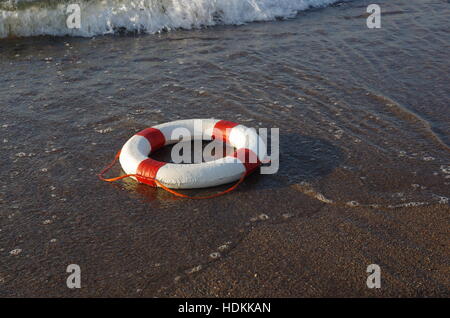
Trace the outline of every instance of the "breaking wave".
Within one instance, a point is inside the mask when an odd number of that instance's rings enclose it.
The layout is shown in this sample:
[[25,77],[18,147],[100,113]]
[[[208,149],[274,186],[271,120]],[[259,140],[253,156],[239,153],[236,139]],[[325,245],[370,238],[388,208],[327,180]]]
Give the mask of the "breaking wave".
[[[322,7],[341,1],[335,0],[0,0],[0,38],[19,36],[27,36],[46,35],[63,36],[67,35],[89,37],[97,35],[125,32],[152,33],[180,28],[189,29],[222,24],[233,24],[237,25],[254,21],[267,21],[294,17],[298,12],[312,8]],[[79,28],[68,28],[67,20],[73,11],[67,7],[72,4],[77,4],[80,9],[80,23]]]

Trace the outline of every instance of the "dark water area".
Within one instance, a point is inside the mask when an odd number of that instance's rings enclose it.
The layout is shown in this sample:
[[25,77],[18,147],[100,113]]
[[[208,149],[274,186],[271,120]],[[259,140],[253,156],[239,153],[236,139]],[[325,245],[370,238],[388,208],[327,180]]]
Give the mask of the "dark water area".
[[[299,13],[295,19],[147,35],[111,35],[92,38],[42,37],[0,40],[0,164],[0,296],[248,296],[251,285],[247,271],[267,263],[268,277],[293,277],[305,272],[319,279],[327,272],[295,264],[291,273],[281,270],[290,266],[278,263],[268,255],[259,264],[242,256],[241,242],[255,247],[249,250],[258,255],[257,243],[270,245],[276,231],[292,233],[308,231],[307,225],[297,226],[295,222],[306,222],[311,228],[344,214],[343,220],[326,226],[328,243],[298,235],[290,246],[304,242],[318,250],[330,248],[346,261],[341,266],[361,260],[391,264],[388,281],[395,288],[383,295],[448,295],[448,285],[443,277],[448,277],[448,200],[450,196],[449,23],[448,1],[378,1],[383,11],[381,29],[367,29],[364,13],[369,2],[359,1]],[[280,167],[277,175],[252,175],[233,193],[210,200],[186,200],[130,180],[111,184],[99,181],[96,175],[134,133],[150,126],[179,119],[211,117],[238,122],[250,127],[280,128]],[[276,286],[292,287],[287,279],[266,285],[267,295],[335,295],[339,289],[343,296],[367,295],[368,291],[354,288],[342,279],[306,292],[280,293]],[[65,284],[67,264],[80,264],[85,288],[70,291]],[[377,239],[385,244],[384,252],[361,251],[356,242]],[[341,224],[357,227],[351,244],[338,240]],[[422,283],[419,289],[402,280],[402,267],[414,266],[413,279]],[[182,191],[194,195],[206,195],[223,188]],[[304,266],[308,261],[309,253],[300,247],[297,251]],[[433,271],[416,259],[429,259]],[[120,175],[119,166],[110,175]]]

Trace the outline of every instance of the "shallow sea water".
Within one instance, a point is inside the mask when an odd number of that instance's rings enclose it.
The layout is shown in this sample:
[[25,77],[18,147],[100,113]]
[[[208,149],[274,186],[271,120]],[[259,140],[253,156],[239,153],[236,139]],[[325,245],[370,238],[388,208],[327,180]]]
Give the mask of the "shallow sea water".
[[[449,44],[448,1],[378,1],[383,9],[382,29],[367,30],[364,14],[367,2],[357,1],[301,12],[295,19],[233,26],[219,26],[197,30],[181,30],[152,35],[111,35],[92,38],[50,37],[0,39],[0,147],[1,151],[0,194],[0,296],[38,295],[67,295],[65,266],[72,263],[81,264],[87,286],[79,295],[156,295],[185,277],[189,277],[227,255],[252,228],[263,222],[287,222],[294,217],[310,218],[323,204],[351,208],[360,206],[390,210],[434,204],[447,205],[450,194]],[[177,198],[166,192],[128,181],[109,184],[99,181],[96,176],[132,134],[149,126],[179,119],[211,117],[239,122],[252,127],[280,128],[280,169],[276,175],[251,175],[234,193],[211,200],[195,201]],[[196,195],[218,191],[222,188],[183,192]],[[117,175],[121,172],[117,166],[110,174]]]

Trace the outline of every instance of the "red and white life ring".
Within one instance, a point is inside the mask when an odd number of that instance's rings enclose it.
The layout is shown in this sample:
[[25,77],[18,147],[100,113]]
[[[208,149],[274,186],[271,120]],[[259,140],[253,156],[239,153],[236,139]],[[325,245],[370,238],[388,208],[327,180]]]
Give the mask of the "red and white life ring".
[[[190,119],[170,122],[162,124],[140,131],[128,140],[121,150],[119,160],[123,170],[128,174],[135,175],[138,181],[153,186],[157,186],[155,180],[169,188],[180,189],[205,188],[225,184],[238,180],[245,174],[249,174],[257,168],[266,157],[266,148],[265,144],[255,129],[251,129],[239,124],[228,121],[212,119]],[[233,154],[213,161],[190,164],[176,164],[157,161],[148,157],[150,153],[166,145],[173,144],[180,141],[179,137],[172,133],[178,128],[183,128],[188,130],[193,139],[211,140],[220,139],[237,149]]]

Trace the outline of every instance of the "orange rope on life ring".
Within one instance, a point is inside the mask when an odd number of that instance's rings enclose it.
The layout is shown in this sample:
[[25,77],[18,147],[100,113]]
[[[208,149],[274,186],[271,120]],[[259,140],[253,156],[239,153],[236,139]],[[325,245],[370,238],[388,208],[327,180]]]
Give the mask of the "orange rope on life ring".
[[121,151],[118,151],[113,161],[105,168],[98,174],[99,179],[106,182],[113,182],[124,179],[130,177],[138,177],[142,179],[146,179],[146,180],[155,182],[158,186],[171,193],[179,197],[187,198],[192,199],[209,199],[221,196],[232,191],[237,188],[240,183],[245,179],[246,173],[244,173],[238,181],[234,185],[227,189],[221,192],[206,196],[189,196],[173,190],[167,187],[160,182],[154,178],[150,178],[142,175],[136,174],[128,174],[117,177],[111,178],[104,178],[104,174],[110,170],[117,162],[120,156]]

